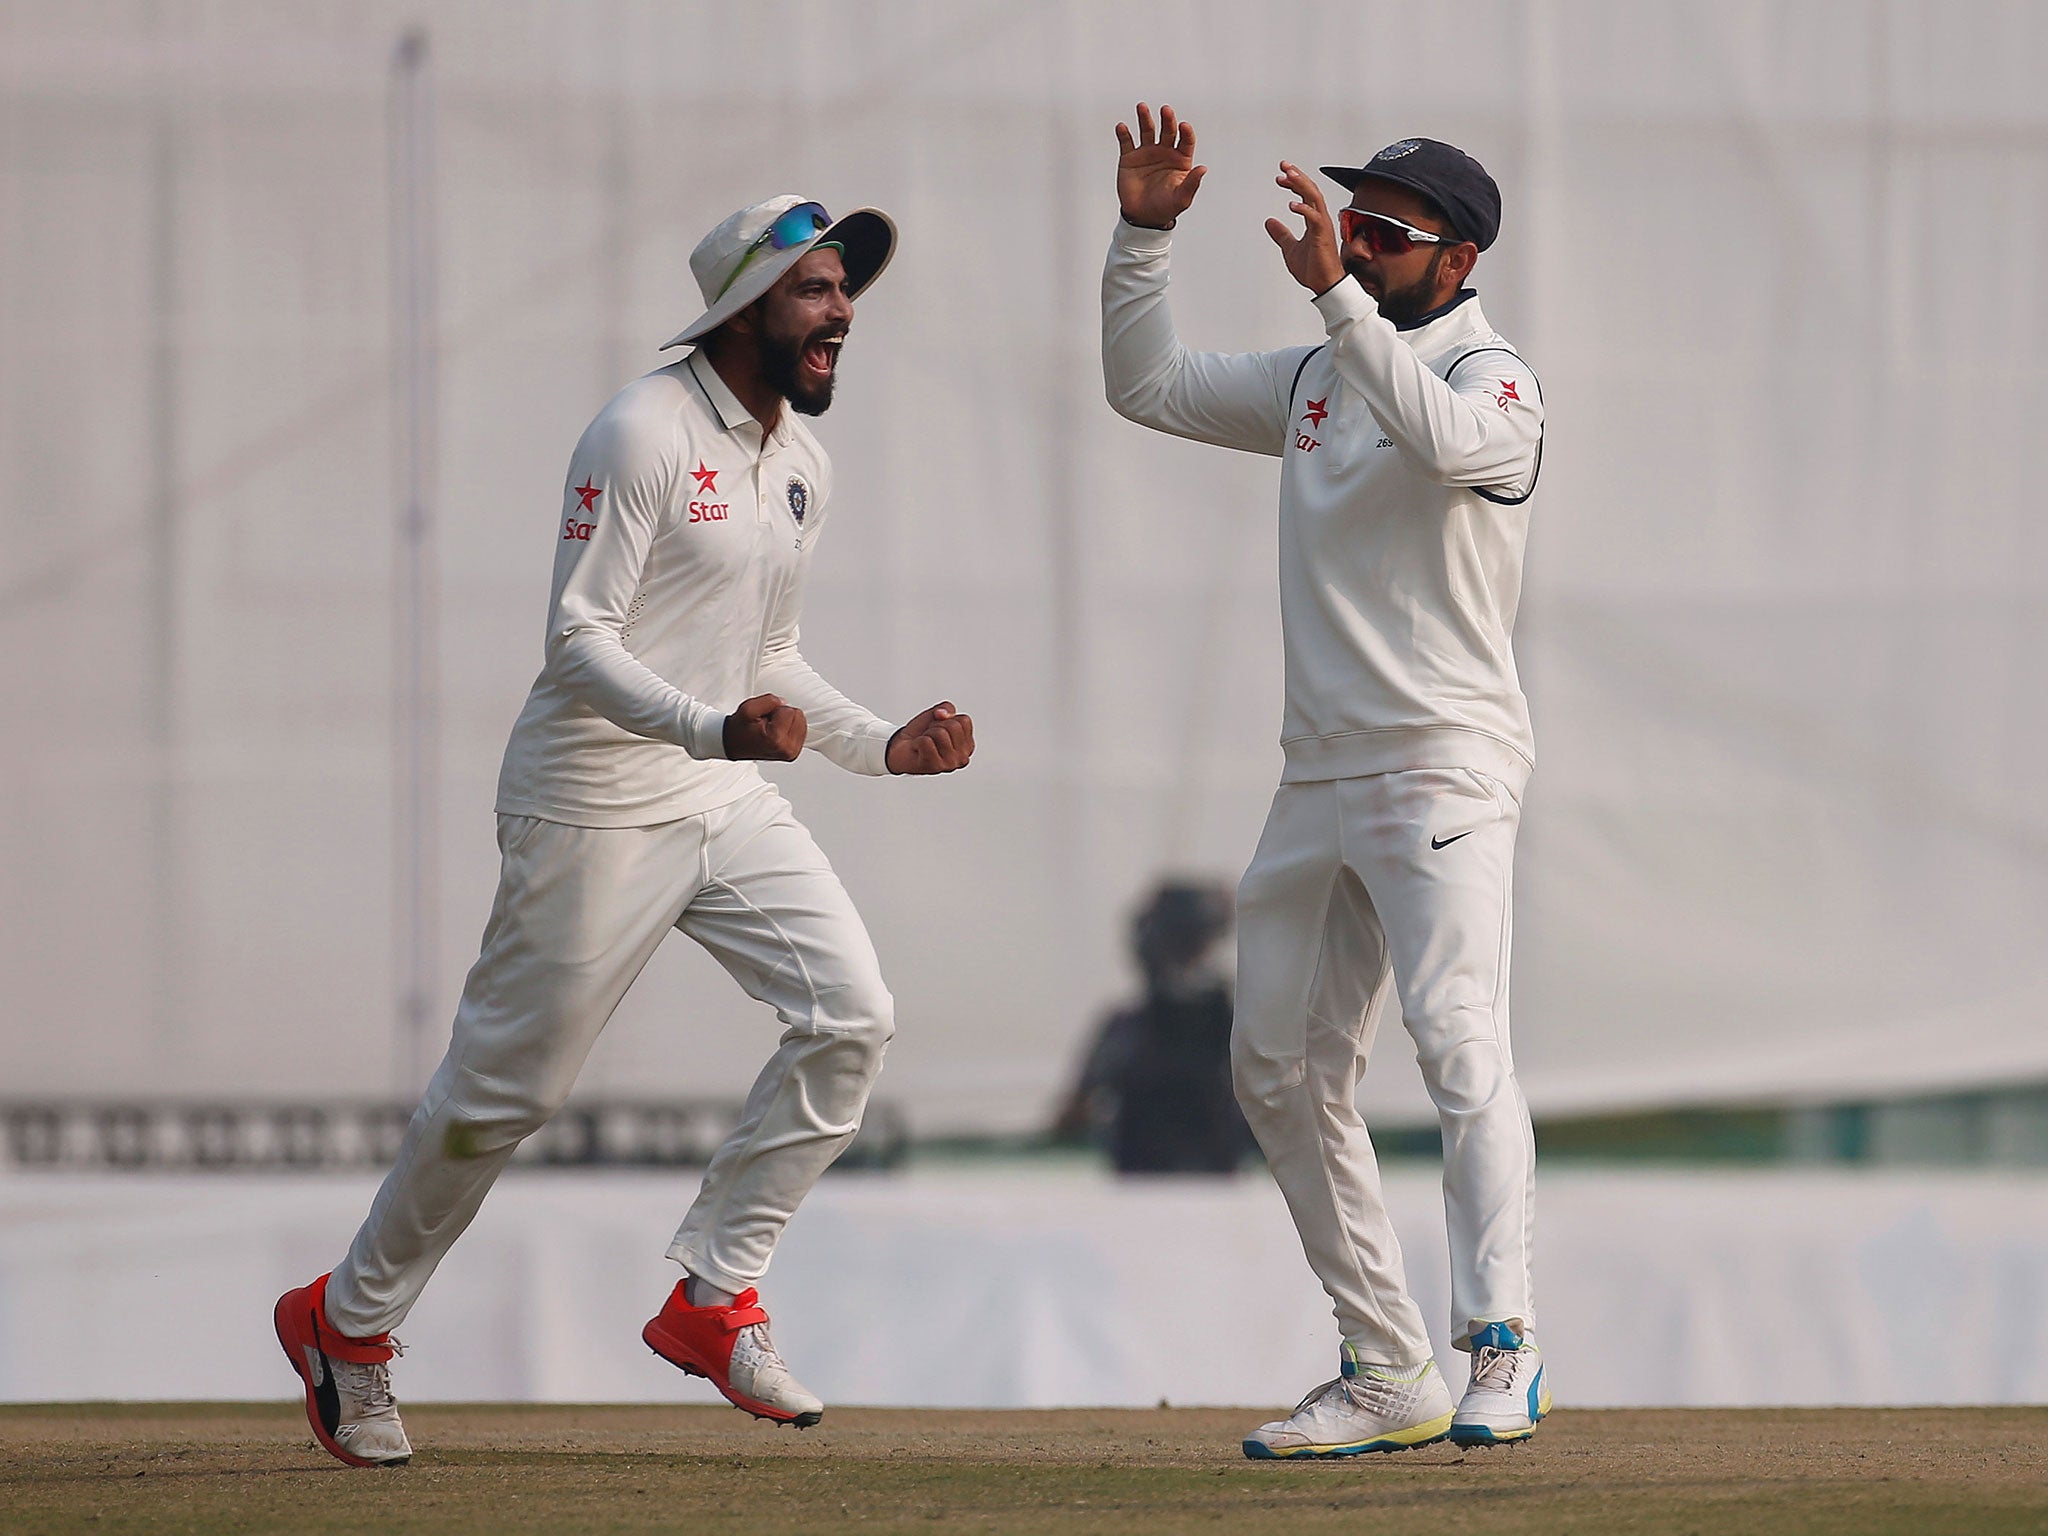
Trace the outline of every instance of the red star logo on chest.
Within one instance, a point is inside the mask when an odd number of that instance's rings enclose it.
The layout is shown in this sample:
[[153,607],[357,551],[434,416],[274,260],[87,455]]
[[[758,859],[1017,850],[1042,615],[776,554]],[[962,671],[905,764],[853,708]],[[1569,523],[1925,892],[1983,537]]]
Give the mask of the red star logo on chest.
[[1308,401],[1303,419],[1313,428],[1319,427],[1328,416],[1327,396],[1322,399]]
[[597,485],[587,476],[585,484],[573,489],[580,499],[579,512],[588,512],[592,510],[595,502],[602,493],[602,488]]
[[1512,400],[1519,401],[1519,396],[1516,384],[1513,380],[1498,380],[1503,397]]
[[688,472],[697,483],[698,494],[716,494],[715,482],[718,471],[707,468],[700,457],[698,468]]

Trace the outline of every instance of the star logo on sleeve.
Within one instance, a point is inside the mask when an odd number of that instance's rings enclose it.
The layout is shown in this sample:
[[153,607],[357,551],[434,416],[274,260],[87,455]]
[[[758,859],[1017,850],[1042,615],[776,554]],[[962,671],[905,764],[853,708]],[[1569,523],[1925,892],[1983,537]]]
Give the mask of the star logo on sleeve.
[[1506,399],[1519,401],[1519,395],[1515,381],[1503,379],[1497,381],[1501,388],[1501,393]]
[[586,482],[581,486],[574,488],[574,493],[580,497],[579,512],[589,512],[593,510],[595,502],[603,493],[602,487],[597,486],[590,477],[586,477]]
[[702,494],[715,494],[717,471],[706,467],[701,457],[697,468],[688,472],[697,483],[697,493]]
[[1304,418],[1312,428],[1319,428],[1328,415],[1327,396],[1322,399],[1312,399],[1307,402],[1307,409],[1304,413]]

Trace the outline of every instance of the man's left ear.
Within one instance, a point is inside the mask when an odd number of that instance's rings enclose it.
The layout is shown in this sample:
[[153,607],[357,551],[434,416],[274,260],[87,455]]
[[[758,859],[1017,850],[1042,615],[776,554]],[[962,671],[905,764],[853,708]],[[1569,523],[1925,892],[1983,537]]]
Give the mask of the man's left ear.
[[1477,246],[1471,242],[1462,242],[1451,251],[1449,259],[1460,286],[1475,267],[1480,253]]
[[758,321],[763,300],[757,299],[734,313],[724,324],[737,334],[752,335],[758,328]]

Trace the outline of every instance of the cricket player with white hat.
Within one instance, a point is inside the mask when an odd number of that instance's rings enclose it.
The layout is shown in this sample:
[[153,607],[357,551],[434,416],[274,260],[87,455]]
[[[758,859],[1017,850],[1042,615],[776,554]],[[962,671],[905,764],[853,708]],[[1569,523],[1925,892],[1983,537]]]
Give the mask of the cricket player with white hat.
[[690,257],[706,310],[665,345],[694,350],[621,390],[588,427],[572,455],[563,496],[543,666],[509,738],[497,793],[501,885],[454,1021],[451,1045],[411,1121],[395,1164],[347,1254],[331,1273],[282,1296],[274,1312],[279,1339],[305,1387],[308,1417],[321,1446],[353,1467],[404,1463],[411,1453],[388,1377],[396,1328],[519,1144],[561,1106],[600,1030],[669,929],[681,928],[781,1019],[784,1030],[667,1252],[686,1272],[642,1335],[648,1347],[762,1419],[808,1427],[824,1409],[777,1354],[756,1288],[785,1225],[817,1178],[854,1136],[893,1027],[893,1005],[867,932],[832,867],[756,762],[793,760],[806,745],[857,774],[939,774],[966,767],[974,747],[971,718],[943,702],[895,728],[841,694],[809,667],[797,645],[803,583],[831,496],[831,464],[802,419],[829,407],[856,300],[894,253],[892,220],[866,207],[835,220],[817,202],[787,194],[739,210],[705,237]]
[[[1314,180],[1286,161],[1278,177],[1303,228],[1266,221],[1290,274],[1311,296],[1326,338],[1321,344],[1242,353],[1194,352],[1180,344],[1167,303],[1170,232],[1203,181],[1189,124],[1139,105],[1137,134],[1118,124],[1120,212],[1103,280],[1103,357],[1109,400],[1125,416],[1163,431],[1281,459],[1278,534],[1285,683],[1282,781],[1239,894],[1238,998],[1231,1045],[1236,1093],[1292,1213],[1308,1260],[1331,1298],[1342,1336],[1339,1376],[1309,1392],[1291,1416],[1253,1429],[1242,1448],[1252,1458],[1311,1458],[1395,1450],[1446,1438],[1472,1446],[1527,1439],[1551,1405],[1534,1328],[1530,1270],[1534,1145],[1509,1046],[1508,973],[1513,849],[1534,746],[1510,643],[1544,428],[1536,376],[1486,320],[1465,278],[1500,230],[1500,189],[1474,158],[1437,139],[1403,138],[1358,165],[1322,168],[1352,199],[1334,218]],[[1383,1003],[1397,1002],[1442,1126],[1454,1345],[1471,1356],[1470,1381],[1454,1402],[1406,1282],[1355,1093]]]

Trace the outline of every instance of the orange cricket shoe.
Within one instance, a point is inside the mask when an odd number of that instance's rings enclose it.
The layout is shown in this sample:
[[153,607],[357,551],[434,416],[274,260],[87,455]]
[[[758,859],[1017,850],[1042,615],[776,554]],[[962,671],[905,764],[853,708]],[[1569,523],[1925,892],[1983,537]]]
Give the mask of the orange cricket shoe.
[[388,1361],[403,1349],[389,1334],[363,1340],[337,1334],[325,1320],[324,1297],[328,1276],[324,1274],[308,1285],[285,1293],[276,1304],[274,1318],[278,1341],[305,1385],[307,1416],[318,1442],[339,1460],[353,1467],[404,1466],[413,1454],[390,1390]]
[[686,1281],[679,1281],[660,1311],[643,1329],[642,1339],[654,1352],[687,1373],[707,1379],[728,1401],[761,1419],[805,1429],[820,1422],[825,1404],[794,1379],[769,1337],[767,1313],[760,1307],[757,1290],[750,1288],[738,1294],[730,1305],[697,1307],[687,1302]]

